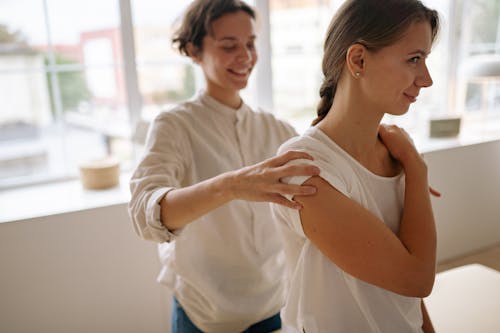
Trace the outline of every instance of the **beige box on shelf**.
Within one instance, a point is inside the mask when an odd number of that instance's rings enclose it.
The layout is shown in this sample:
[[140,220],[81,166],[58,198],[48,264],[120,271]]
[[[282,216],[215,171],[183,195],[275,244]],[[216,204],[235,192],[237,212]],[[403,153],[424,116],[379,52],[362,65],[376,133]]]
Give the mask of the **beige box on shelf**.
[[438,138],[455,137],[459,135],[460,130],[461,118],[457,117],[455,118],[449,118],[431,119],[429,123],[429,134],[431,138]]
[[80,171],[80,177],[83,187],[87,189],[106,189],[119,185],[119,175],[120,173],[118,161],[114,158],[108,158],[81,163],[79,167]]

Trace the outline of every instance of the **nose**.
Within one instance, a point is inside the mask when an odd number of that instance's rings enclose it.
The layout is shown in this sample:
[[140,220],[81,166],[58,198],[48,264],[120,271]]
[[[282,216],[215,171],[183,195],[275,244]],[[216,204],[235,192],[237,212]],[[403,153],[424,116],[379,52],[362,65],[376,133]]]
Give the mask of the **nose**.
[[242,63],[248,63],[252,61],[252,57],[253,57],[252,51],[247,48],[247,47],[244,46],[240,48],[240,50],[237,55],[237,60]]
[[430,74],[426,64],[424,64],[419,74],[416,78],[415,83],[416,86],[424,88],[432,86],[433,82],[432,78]]

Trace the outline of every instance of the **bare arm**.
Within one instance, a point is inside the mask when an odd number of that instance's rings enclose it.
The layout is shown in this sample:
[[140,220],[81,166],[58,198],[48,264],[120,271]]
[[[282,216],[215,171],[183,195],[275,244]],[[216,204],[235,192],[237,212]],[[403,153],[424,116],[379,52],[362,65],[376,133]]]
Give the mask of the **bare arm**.
[[430,318],[427,311],[423,299],[421,302],[421,307],[423,318],[423,323],[422,328],[424,333],[435,333],[435,331]]
[[295,200],[303,205],[300,215],[305,234],[320,250],[325,255],[346,272],[364,281],[405,296],[424,297],[430,293],[434,282],[436,240],[434,222],[429,197],[426,166],[416,151],[408,153],[409,146],[397,132],[395,138],[385,137],[394,141],[388,148],[402,162],[406,175],[406,184],[404,210],[399,235],[395,235],[383,222],[362,206],[345,196],[320,177],[313,177],[303,184],[315,186],[318,192],[312,196],[296,196]]
[[215,177],[187,187],[171,190],[161,201],[161,221],[169,230],[173,231],[182,227],[222,205],[232,200],[239,199],[251,201],[271,202],[281,204],[294,209],[301,209],[301,204],[286,199],[282,194],[301,195],[309,195],[315,193],[315,188],[311,186],[302,186],[280,183],[280,178],[296,175],[310,176],[319,174],[319,168],[309,165],[294,165],[284,166],[288,162],[295,159],[313,159],[309,154],[291,151],[257,164],[234,171],[225,173]]

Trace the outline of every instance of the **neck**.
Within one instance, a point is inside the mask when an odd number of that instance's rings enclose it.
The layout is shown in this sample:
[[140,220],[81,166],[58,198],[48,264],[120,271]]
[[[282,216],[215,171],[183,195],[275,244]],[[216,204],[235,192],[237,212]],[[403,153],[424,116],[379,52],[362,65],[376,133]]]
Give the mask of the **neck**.
[[339,85],[335,97],[335,101],[326,117],[317,126],[341,147],[345,151],[371,172],[381,176],[395,176],[401,171],[400,166],[391,156],[388,150],[378,137],[378,131],[379,125],[384,114],[382,110],[375,109],[373,103],[367,100],[362,98],[362,93],[358,90],[356,86],[345,86]]
[[221,103],[233,109],[239,109],[242,104],[242,100],[239,94],[239,90],[234,90],[224,89],[220,87],[216,86],[212,84],[207,84],[207,94]]
[[347,152],[355,158],[366,156],[367,152],[373,152],[380,144],[378,137],[378,128],[384,113],[372,110],[368,104],[357,98],[358,94],[351,90],[347,90],[337,89],[334,102],[327,116],[319,123],[318,127],[330,137]]

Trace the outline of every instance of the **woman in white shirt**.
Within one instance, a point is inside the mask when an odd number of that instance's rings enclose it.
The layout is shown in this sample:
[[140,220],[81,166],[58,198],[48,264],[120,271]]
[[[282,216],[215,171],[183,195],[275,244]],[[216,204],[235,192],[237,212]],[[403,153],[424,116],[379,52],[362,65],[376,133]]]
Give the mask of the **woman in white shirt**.
[[432,80],[425,63],[439,26],[438,14],[416,0],[346,0],[329,25],[324,46],[323,69],[324,81],[320,91],[321,100],[318,107],[318,117],[304,134],[285,143],[278,151],[301,150],[312,155],[315,161],[293,161],[288,164],[307,163],[321,167],[320,176],[291,177],[283,181],[291,184],[316,186],[318,192],[312,196],[297,195],[292,199],[304,206],[299,212],[272,204],[274,213],[284,239],[286,259],[290,275],[290,288],[283,314],[284,324],[292,326],[299,332],[314,333],[347,332],[434,332],[422,301],[431,291],[434,281],[436,257],[436,235],[427,179],[427,167],[406,133],[397,127],[379,125],[384,114],[403,115],[415,101],[421,89],[432,85]]
[[311,158],[307,153],[291,152],[273,158],[280,144],[297,134],[291,126],[277,119],[270,113],[251,110],[242,100],[238,92],[245,87],[257,59],[255,47],[255,11],[241,0],[196,0],[188,9],[173,41],[181,52],[202,68],[207,88],[189,101],[180,104],[167,112],[162,112],[155,120],[148,135],[145,154],[131,178],[132,197],[129,206],[129,213],[137,233],[143,238],[161,243],[160,256],[163,266],[159,280],[170,288],[174,295],[172,333],[183,332],[270,332],[281,328],[279,312],[284,303],[284,264],[281,256],[281,244],[274,227],[268,202],[278,203],[297,210],[301,205],[287,199],[282,195],[308,195],[315,191],[315,187],[284,184],[279,179],[293,175],[316,175],[320,172],[316,166],[283,166],[293,159]]

